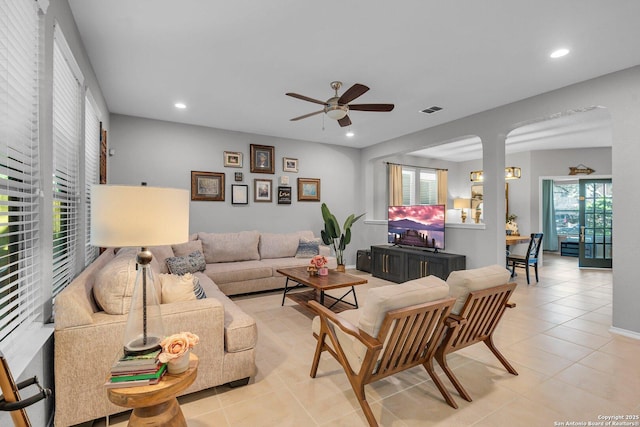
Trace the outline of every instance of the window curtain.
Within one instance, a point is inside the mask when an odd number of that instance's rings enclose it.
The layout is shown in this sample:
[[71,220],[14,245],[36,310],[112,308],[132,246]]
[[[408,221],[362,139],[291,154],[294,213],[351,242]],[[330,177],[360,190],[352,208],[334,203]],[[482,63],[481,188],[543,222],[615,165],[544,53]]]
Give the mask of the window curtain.
[[389,163],[387,164],[388,170],[388,177],[389,199],[389,206],[399,206],[403,204],[403,198],[402,175],[402,167],[403,166]]
[[553,194],[554,184],[553,180],[543,180],[542,184],[543,222],[543,232],[544,236],[543,241],[543,250],[554,251],[558,251],[558,243],[555,219],[554,192]]
[[437,195],[437,203],[445,205],[447,204],[447,195],[448,197],[447,183],[448,171],[439,169],[437,172],[437,184],[438,188]]

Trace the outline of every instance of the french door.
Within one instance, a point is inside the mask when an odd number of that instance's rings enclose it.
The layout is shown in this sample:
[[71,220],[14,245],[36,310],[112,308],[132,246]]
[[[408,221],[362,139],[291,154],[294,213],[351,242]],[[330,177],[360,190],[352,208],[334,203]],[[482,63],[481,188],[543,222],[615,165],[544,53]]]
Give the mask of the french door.
[[612,183],[611,179],[580,179],[579,184],[579,218],[580,224],[579,267],[612,268],[612,230],[613,198]]

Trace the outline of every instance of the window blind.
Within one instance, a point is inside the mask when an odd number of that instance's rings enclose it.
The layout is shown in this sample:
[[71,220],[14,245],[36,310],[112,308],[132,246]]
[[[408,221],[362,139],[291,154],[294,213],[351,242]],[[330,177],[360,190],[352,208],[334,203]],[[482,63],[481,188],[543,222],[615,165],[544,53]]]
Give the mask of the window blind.
[[81,136],[82,114],[82,76],[59,27],[56,25],[54,31],[53,80],[53,260],[52,293],[54,297],[74,278],[76,272],[79,219],[79,152]]
[[85,95],[85,189],[84,193],[85,203],[84,209],[85,215],[85,227],[84,234],[85,254],[84,265],[87,266],[98,256],[99,248],[90,244],[90,240],[91,218],[90,214],[91,208],[91,186],[99,183],[100,134],[100,121],[97,108],[90,94]]
[[11,333],[18,333],[32,323],[40,315],[41,297],[39,246],[39,188],[38,105],[39,21],[36,1],[0,0],[0,342]]

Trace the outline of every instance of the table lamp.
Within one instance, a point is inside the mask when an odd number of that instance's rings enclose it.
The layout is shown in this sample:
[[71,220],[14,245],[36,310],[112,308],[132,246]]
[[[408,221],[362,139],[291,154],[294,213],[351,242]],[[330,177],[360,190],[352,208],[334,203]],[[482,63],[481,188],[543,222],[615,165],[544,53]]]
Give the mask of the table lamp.
[[151,267],[152,255],[147,248],[151,246],[176,244],[188,241],[189,225],[189,194],[188,190],[139,186],[95,185],[91,191],[91,245],[103,247],[141,247],[140,251],[137,255],[137,272],[124,337],[124,351],[126,355],[147,353],[160,348],[160,342],[164,337],[164,332],[157,292],[155,288]]
[[467,216],[466,209],[470,209],[471,205],[471,199],[463,198],[457,198],[455,199],[454,200],[454,209],[461,209],[461,222],[465,224]]

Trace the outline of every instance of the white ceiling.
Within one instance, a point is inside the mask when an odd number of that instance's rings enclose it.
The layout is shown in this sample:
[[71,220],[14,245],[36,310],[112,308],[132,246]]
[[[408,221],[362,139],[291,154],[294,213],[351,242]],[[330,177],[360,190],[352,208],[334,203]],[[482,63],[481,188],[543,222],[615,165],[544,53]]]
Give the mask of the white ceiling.
[[[251,0],[215,1],[194,0],[69,0],[78,27],[110,112],[279,137],[357,147],[365,147],[561,87],[640,64],[640,0],[561,0],[461,0],[347,1]],[[354,103],[395,103],[395,109],[390,113],[350,112],[355,137],[347,138],[343,127],[321,114],[294,123],[288,119],[318,110],[320,106],[286,96],[285,92],[294,92],[324,101],[333,95],[328,83],[341,79],[345,89],[357,82],[372,88]],[[550,60],[549,53],[558,47],[568,47],[572,52],[562,59]],[[417,111],[436,105],[444,110],[428,115]],[[176,110],[172,104],[179,101],[187,103],[187,110]]]

